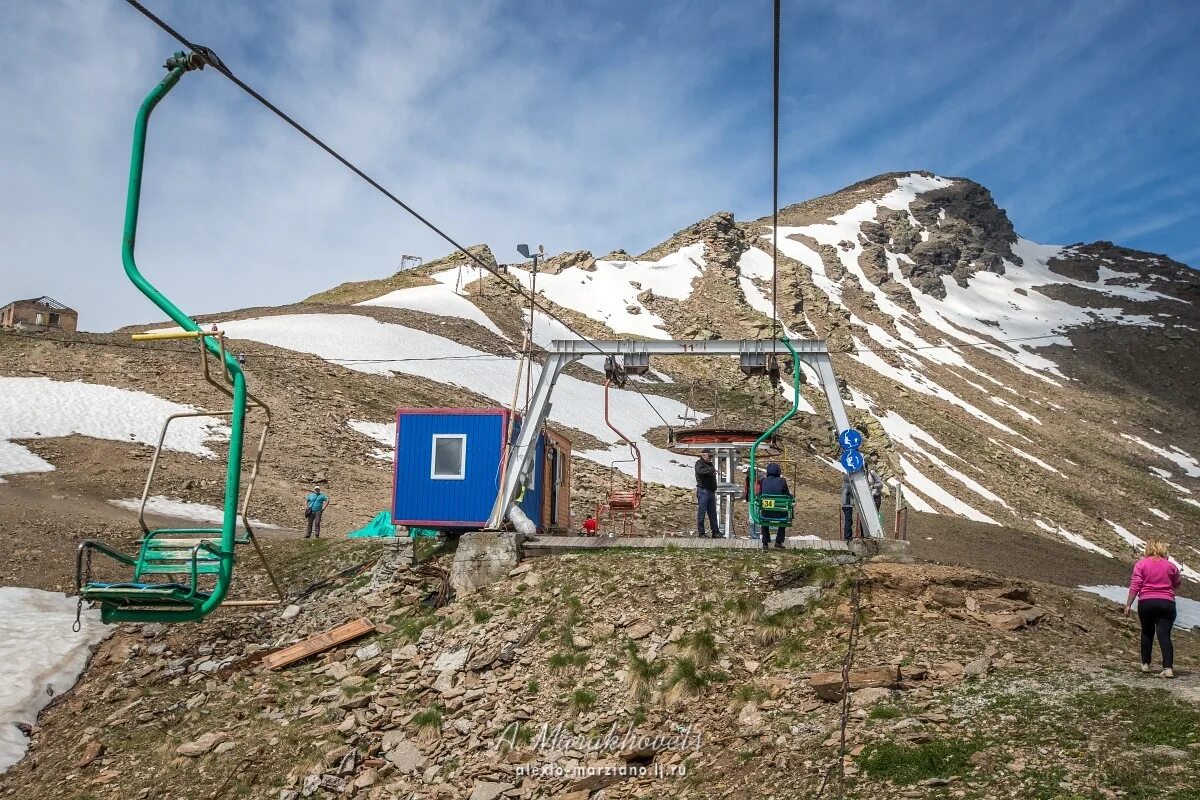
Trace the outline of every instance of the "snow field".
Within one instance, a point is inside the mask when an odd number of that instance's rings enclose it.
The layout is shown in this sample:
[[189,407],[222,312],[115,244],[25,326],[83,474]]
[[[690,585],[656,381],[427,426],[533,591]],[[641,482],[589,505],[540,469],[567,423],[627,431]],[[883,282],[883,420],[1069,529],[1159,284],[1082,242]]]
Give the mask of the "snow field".
[[[147,513],[160,515],[178,519],[185,519],[194,521],[221,524],[224,518],[222,509],[207,504],[195,503],[159,495],[148,497],[146,508]],[[136,512],[141,504],[140,497],[107,501],[112,505]],[[250,522],[253,527],[265,529],[276,529],[280,527],[251,518]]]
[[[53,466],[13,440],[79,435],[108,440],[156,445],[163,422],[169,415],[196,410],[192,407],[171,402],[147,393],[96,384],[54,381],[46,378],[0,377],[0,475],[52,471]],[[207,442],[228,440],[228,428],[214,416],[178,419],[169,428],[164,448],[210,458],[216,455],[207,446]]]
[[[453,286],[442,282],[431,285],[420,286],[397,290],[373,299],[358,303],[359,306],[378,306],[414,310],[439,316],[465,319],[475,322],[503,339],[508,339],[486,314],[465,297],[455,292]],[[457,273],[457,270],[448,270],[449,273]]]
[[[386,375],[397,373],[415,375],[480,394],[505,407],[511,402],[518,359],[491,355],[426,332],[355,315],[299,314],[274,316],[226,322],[223,327],[229,337],[252,340],[337,361],[341,365],[364,373]],[[582,431],[613,447],[574,453],[607,466],[627,450],[603,421],[603,387],[564,375],[557,380],[549,418],[556,423]],[[645,400],[634,391],[612,389],[610,395],[613,413],[627,433],[636,440],[643,455],[643,479],[673,486],[692,486],[694,479],[690,467],[674,454],[648,443],[642,434],[663,424]],[[669,421],[688,410],[684,404],[666,398],[650,397],[650,402]],[[386,361],[412,358],[417,353],[426,361]],[[622,472],[635,473],[634,465],[621,465]],[[535,365],[535,384],[541,369]]]
[[72,633],[77,601],[61,594],[26,588],[0,587],[0,650],[4,655],[4,679],[0,681],[0,774],[22,759],[28,743],[16,723],[34,724],[40,711],[57,696],[72,687],[85,666],[91,649],[110,632],[99,620],[99,611],[85,609],[81,618],[81,631]]
[[[942,301],[914,289],[898,266],[908,256],[886,253],[889,275],[912,291],[922,319],[951,338],[982,349],[1013,364],[1022,371],[1057,385],[1052,375],[1063,378],[1056,364],[1032,350],[1052,343],[1071,344],[1062,332],[1065,328],[1102,320],[1142,326],[1160,326],[1159,322],[1145,315],[1123,315],[1119,308],[1080,308],[1036,292],[1035,287],[1050,284],[1078,286],[1116,298],[1134,300],[1177,299],[1142,286],[1130,287],[1109,282],[1130,276],[1101,266],[1097,283],[1072,279],[1049,271],[1048,262],[1064,249],[1019,239],[1012,249],[1024,265],[1006,264],[1003,276],[982,270],[974,275],[965,289],[948,277],[942,277],[948,295]],[[910,174],[896,179],[897,188],[878,200],[866,201],[822,224],[780,229],[779,251],[810,268],[814,284],[835,303],[844,307],[841,282],[832,281],[818,253],[789,236],[800,234],[834,248],[849,276],[853,277],[882,311],[898,323],[913,316],[893,301],[865,275],[858,261],[863,248],[859,238],[862,222],[873,221],[880,208],[907,210],[921,192],[952,185],[953,181]],[[955,348],[933,348],[910,328],[897,328],[903,338],[930,360],[949,366],[970,367]],[[909,212],[910,223],[927,239],[928,234]],[[998,344],[993,339],[1024,339],[1028,341]]]
[[[572,267],[555,274],[539,273],[537,280],[537,291],[556,304],[574,310],[603,323],[615,331],[658,339],[670,338],[665,321],[645,308],[636,296],[649,289],[654,295],[679,300],[687,299],[691,293],[693,281],[702,274],[704,243],[696,243],[685,247],[655,262],[635,261],[624,262],[596,260],[594,272]],[[529,271],[510,266],[510,272],[528,290],[533,282]]]
[[[1182,597],[1176,597],[1177,615],[1175,626],[1184,630],[1200,626],[1200,602]],[[1098,595],[1119,604],[1123,605],[1126,599],[1128,590],[1128,586],[1104,585],[1078,586],[1080,590]],[[1136,600],[1133,608],[1136,608]]]

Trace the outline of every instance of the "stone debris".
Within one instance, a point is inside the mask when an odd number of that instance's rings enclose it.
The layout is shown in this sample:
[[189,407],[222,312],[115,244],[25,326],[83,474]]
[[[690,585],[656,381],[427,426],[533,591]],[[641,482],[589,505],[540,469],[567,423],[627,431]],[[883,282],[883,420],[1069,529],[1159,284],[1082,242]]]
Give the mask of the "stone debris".
[[[901,676],[899,668],[894,666],[881,666],[850,670],[846,684],[850,692],[868,688],[882,688],[891,689],[900,686]],[[808,678],[809,685],[821,699],[833,701],[841,699],[843,688],[843,675],[841,671],[815,673]]]
[[178,746],[175,751],[177,755],[192,757],[198,757],[209,753],[220,744],[228,740],[228,734],[221,732],[211,732],[201,736],[195,740]]
[[[781,638],[768,643],[759,636],[761,619],[749,620],[709,603],[707,593],[695,590],[713,564],[668,565],[612,554],[627,575],[619,586],[568,558],[538,561],[539,585],[527,584],[531,570],[520,570],[467,601],[432,610],[421,605],[431,586],[403,569],[373,597],[411,597],[409,606],[379,605],[358,590],[336,589],[298,601],[303,612],[286,621],[276,611],[221,622],[176,655],[178,628],[112,641],[123,677],[93,697],[106,724],[74,739],[69,762],[97,776],[125,756],[101,750],[99,731],[154,723],[179,743],[174,755],[231,768],[260,749],[289,747],[256,727],[320,747],[297,759],[276,795],[283,800],[411,797],[528,800],[543,796],[589,798],[619,785],[623,797],[663,796],[681,785],[629,775],[628,766],[704,768],[712,796],[731,796],[746,770],[769,769],[776,796],[810,796],[840,745],[841,671],[849,613],[844,591],[830,588],[822,595],[777,588],[778,573],[770,566],[750,568],[739,589],[763,608],[772,596],[788,614]],[[1058,624],[1047,605],[1025,607],[1034,594],[951,570],[879,564],[864,570],[861,613],[864,629],[852,671],[846,734],[848,775],[866,780],[860,761],[873,741],[894,741],[910,747],[958,736],[979,710],[953,698],[953,688],[972,678],[984,692],[1023,676],[1041,654],[1041,626]],[[578,745],[539,746],[533,741],[560,722],[589,737],[629,725],[633,708],[646,715],[638,730],[662,732],[689,725],[704,736],[698,752],[638,741],[593,753]],[[296,641],[363,613],[381,630],[371,640],[344,642],[278,673],[261,670],[252,657]],[[1016,782],[1049,767],[1036,753],[973,756],[972,768]],[[1000,633],[976,615],[1019,613],[1043,609],[1039,624]],[[687,663],[697,665],[698,685],[682,704],[668,702],[676,673]],[[956,782],[958,776],[946,775],[891,794],[908,797]],[[634,667],[650,675],[643,701],[631,702]],[[737,775],[715,768],[741,752],[755,755]],[[532,764],[564,770],[561,778],[521,775],[517,768]],[[167,707],[152,699],[161,685],[178,689]],[[1146,751],[1148,756],[1183,764],[1178,751]],[[198,736],[197,723],[220,728]],[[656,603],[644,603],[652,587]]]
[[763,602],[763,615],[768,616],[782,612],[796,609],[801,610],[821,597],[823,590],[821,586],[803,586],[768,595]]

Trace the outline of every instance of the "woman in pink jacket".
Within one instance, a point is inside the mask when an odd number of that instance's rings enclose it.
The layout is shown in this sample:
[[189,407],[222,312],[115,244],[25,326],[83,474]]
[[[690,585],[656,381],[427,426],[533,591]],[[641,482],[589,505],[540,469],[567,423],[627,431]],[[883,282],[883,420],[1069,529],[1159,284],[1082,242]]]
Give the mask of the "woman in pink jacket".
[[1140,648],[1142,672],[1150,672],[1153,641],[1157,633],[1162,656],[1162,678],[1173,678],[1173,648],[1171,640],[1171,631],[1176,619],[1175,589],[1180,586],[1181,578],[1180,569],[1168,559],[1168,546],[1164,542],[1152,540],[1146,543],[1146,556],[1135,562],[1124,612],[1128,615],[1136,598],[1138,604],[1137,611],[1141,625]]

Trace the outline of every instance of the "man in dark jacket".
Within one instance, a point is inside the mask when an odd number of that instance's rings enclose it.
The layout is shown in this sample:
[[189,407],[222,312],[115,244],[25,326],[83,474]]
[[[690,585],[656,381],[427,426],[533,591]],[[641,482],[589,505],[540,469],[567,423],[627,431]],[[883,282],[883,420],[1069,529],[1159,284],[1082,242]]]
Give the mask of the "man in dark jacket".
[[704,521],[706,514],[710,523],[710,530],[713,538],[717,538],[721,535],[717,519],[716,502],[716,489],[717,485],[716,470],[712,462],[713,451],[709,449],[704,449],[695,464],[696,489],[698,506],[697,511],[697,524],[696,529],[698,537],[705,538],[704,527]]
[[[779,464],[775,463],[770,463],[767,468],[767,475],[761,481],[761,492],[762,496],[779,495],[792,495],[786,479],[782,476]],[[772,527],[776,530],[776,536],[775,545],[776,549],[783,549],[787,530],[786,525],[777,525],[773,526],[769,524],[770,515],[769,510],[762,514],[762,543],[763,549],[767,549],[771,539],[770,531]]]

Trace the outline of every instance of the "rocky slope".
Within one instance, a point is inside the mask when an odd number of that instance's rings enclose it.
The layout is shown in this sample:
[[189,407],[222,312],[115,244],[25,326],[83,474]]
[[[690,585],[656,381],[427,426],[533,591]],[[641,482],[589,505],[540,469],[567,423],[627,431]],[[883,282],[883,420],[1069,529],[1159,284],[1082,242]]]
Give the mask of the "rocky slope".
[[[969,570],[897,564],[842,565],[793,555],[696,551],[655,558],[649,553],[602,552],[529,561],[483,593],[437,609],[427,602],[439,586],[438,572],[377,566],[350,573],[295,601],[294,609],[220,615],[202,626],[125,626],[103,644],[81,685],[43,715],[29,758],[0,778],[0,791],[39,798],[453,798],[565,798],[868,797],[1189,797],[1200,774],[1200,686],[1190,674],[1170,683],[1130,671],[1132,626],[1105,601],[1047,585],[1019,583]],[[279,671],[265,671],[258,663],[267,652],[360,615],[374,620],[378,633]],[[362,558],[372,546],[313,542],[292,551],[288,576],[306,581]],[[842,664],[852,652],[844,725]],[[1194,650],[1196,635],[1179,633],[1180,651]]]

